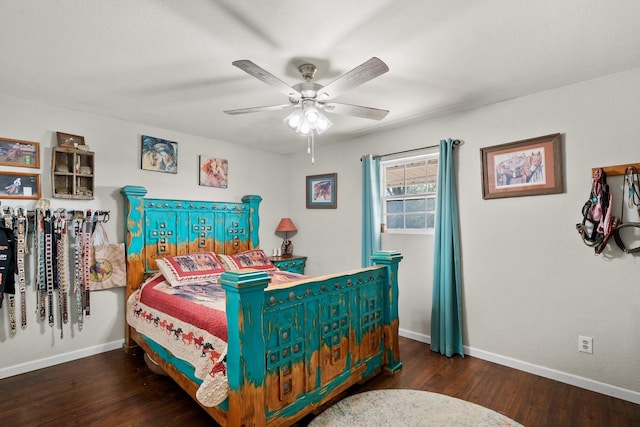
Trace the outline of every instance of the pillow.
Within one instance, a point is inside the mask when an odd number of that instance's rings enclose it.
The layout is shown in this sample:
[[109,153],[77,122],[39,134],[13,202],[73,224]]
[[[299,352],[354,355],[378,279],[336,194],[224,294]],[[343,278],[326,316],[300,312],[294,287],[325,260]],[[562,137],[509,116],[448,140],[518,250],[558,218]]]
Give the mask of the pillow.
[[196,283],[208,280],[216,280],[225,270],[224,266],[213,252],[203,252],[193,254],[173,256],[157,259],[156,261],[158,268],[168,282],[173,286],[177,286]]
[[235,264],[229,255],[220,254],[216,254],[216,255],[223,265],[224,267],[227,271],[236,270],[237,268]]
[[232,255],[218,255],[224,262],[228,270],[235,270],[244,268],[248,268],[272,271],[277,269],[275,266],[261,249],[255,249]]

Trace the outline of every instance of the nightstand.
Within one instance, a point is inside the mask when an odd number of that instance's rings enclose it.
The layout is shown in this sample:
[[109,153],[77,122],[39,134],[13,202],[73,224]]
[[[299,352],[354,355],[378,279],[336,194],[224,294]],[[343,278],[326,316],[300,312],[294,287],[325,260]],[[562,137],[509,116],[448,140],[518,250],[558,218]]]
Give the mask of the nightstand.
[[306,256],[293,255],[290,257],[280,257],[282,256],[268,257],[274,265],[281,270],[287,271],[293,273],[304,274],[304,270],[307,258]]

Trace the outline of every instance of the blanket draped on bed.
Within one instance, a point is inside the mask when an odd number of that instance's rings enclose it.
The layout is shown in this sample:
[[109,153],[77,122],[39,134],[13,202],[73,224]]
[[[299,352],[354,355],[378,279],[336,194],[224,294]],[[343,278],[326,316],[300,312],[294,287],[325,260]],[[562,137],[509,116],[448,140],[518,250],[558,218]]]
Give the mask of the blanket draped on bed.
[[[148,338],[165,348],[176,357],[185,361],[194,367],[194,376],[201,381],[196,397],[202,405],[209,407],[218,405],[225,400],[228,394],[228,385],[226,373],[227,336],[227,320],[225,310],[225,293],[219,284],[208,281],[173,287],[167,282],[161,273],[156,273],[148,278],[140,288],[130,296],[127,305],[127,323]],[[280,271],[268,271],[272,287],[296,281],[309,276]]]

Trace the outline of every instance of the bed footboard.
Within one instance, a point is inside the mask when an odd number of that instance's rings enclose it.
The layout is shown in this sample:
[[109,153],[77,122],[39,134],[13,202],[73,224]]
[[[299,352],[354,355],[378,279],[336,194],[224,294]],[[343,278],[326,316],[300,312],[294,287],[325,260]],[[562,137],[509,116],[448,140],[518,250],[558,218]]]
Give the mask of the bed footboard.
[[227,420],[229,425],[283,425],[292,423],[335,397],[352,385],[383,370],[391,374],[401,369],[398,344],[397,278],[398,264],[403,257],[398,252],[376,252],[373,257],[376,266],[302,281],[290,286],[267,289],[269,278],[264,272],[252,270],[227,271],[220,279],[227,294],[228,339],[227,372],[230,390]]

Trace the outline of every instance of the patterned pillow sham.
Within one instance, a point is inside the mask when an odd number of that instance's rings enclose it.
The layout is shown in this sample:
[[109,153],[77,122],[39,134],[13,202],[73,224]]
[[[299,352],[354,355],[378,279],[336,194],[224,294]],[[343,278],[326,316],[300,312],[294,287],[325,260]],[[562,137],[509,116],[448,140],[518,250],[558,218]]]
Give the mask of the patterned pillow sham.
[[224,266],[213,252],[202,252],[193,254],[184,255],[170,256],[156,260],[158,268],[168,282],[173,286],[178,286],[206,281],[216,281],[225,270]]
[[253,249],[233,255],[218,255],[225,265],[228,270],[235,270],[244,268],[261,269],[259,270],[273,271],[278,270],[269,259],[262,249]]

